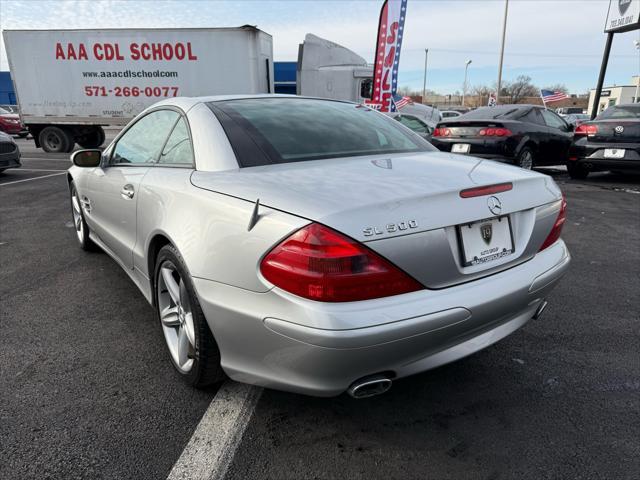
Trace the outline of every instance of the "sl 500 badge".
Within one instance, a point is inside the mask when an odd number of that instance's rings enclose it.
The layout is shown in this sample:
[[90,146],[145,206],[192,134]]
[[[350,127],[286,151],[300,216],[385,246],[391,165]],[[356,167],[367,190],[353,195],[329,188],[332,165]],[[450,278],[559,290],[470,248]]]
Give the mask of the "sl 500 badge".
[[383,227],[376,226],[364,228],[363,233],[365,237],[368,237],[376,235],[381,235],[387,233],[395,233],[417,228],[418,225],[416,220],[410,220],[397,223],[391,223],[387,224]]

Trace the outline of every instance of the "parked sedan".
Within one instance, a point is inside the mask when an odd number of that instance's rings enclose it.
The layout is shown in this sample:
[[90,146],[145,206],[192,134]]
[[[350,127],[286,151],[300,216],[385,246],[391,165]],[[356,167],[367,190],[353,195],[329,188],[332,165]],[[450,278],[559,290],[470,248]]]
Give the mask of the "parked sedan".
[[456,118],[444,120],[439,123],[432,136],[432,144],[442,151],[463,154],[467,154],[514,164],[526,169],[530,169],[535,166],[564,164],[573,138],[573,129],[556,113],[535,105],[501,105],[493,107],[482,107]]
[[435,126],[431,126],[424,121],[414,115],[407,114],[398,112],[393,112],[386,115],[388,115],[396,120],[400,123],[419,135],[426,140],[430,141]]
[[100,247],[115,259],[154,307],[174,368],[190,384],[200,388],[222,379],[225,374],[235,380],[312,395],[331,396],[347,391],[356,398],[386,392],[393,380],[445,364],[489,346],[541,314],[549,293],[568,267],[570,256],[560,236],[567,207],[559,187],[548,176],[477,159],[443,154],[387,116],[357,104],[329,100],[264,95],[166,99],[143,112],[122,131],[105,151],[87,150],[74,153],[68,179],[75,232],[81,249]]
[[575,129],[578,126],[582,123],[589,120],[590,116],[586,114],[578,113],[574,113],[572,114],[568,114],[562,117],[565,121]]
[[0,173],[9,168],[14,168],[21,167],[20,158],[20,151],[16,143],[12,137],[0,131]]
[[573,178],[585,179],[591,171],[614,170],[624,172],[631,171],[640,172],[640,104],[623,105],[611,106],[601,113],[594,121],[584,122],[577,127],[567,163],[568,174]]
[[3,108],[0,108],[0,131],[10,135],[18,135],[22,137],[26,137],[28,135],[28,131],[25,127],[21,122],[18,114],[9,112]]

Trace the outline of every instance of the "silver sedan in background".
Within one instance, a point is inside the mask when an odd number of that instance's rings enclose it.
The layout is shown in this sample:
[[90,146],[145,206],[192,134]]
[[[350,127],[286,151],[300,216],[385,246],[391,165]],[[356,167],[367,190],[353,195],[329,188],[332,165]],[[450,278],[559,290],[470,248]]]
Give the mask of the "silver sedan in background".
[[567,207],[560,189],[549,176],[492,161],[442,153],[396,121],[361,105],[336,101],[272,95],[169,99],[156,104],[136,117],[103,152],[91,149],[74,153],[68,175],[72,212],[79,244],[86,251],[98,247],[113,257],[156,310],[173,365],[183,378],[198,388],[230,376],[234,380],[311,395],[332,396],[347,391],[356,398],[385,392],[393,381],[464,357],[497,342],[543,312],[548,294],[567,269],[571,256],[560,236]]

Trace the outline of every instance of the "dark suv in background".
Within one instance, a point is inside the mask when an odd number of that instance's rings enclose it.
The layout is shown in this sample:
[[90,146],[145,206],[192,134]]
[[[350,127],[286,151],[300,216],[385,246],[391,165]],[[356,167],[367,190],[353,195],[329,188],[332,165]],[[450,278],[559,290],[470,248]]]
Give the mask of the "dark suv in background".
[[458,117],[441,121],[433,133],[431,143],[442,151],[471,155],[511,163],[527,169],[540,165],[563,165],[567,162],[569,148],[573,137],[573,128],[555,113],[537,105],[503,105],[492,107],[482,107]]

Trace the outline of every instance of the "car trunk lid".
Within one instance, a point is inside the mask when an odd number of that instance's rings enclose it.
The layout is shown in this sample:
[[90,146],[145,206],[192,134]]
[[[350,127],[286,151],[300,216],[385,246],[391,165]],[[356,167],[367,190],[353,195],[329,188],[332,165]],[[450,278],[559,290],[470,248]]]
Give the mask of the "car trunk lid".
[[589,141],[593,142],[612,143],[638,143],[640,136],[640,121],[631,119],[613,119],[609,120],[603,120],[591,123],[589,122],[581,124],[584,126],[593,125],[597,126],[597,132],[593,135],[589,137]]
[[[536,220],[536,208],[558,200],[560,191],[548,176],[487,160],[435,152],[412,154],[346,158],[282,164],[220,172],[193,172],[192,182],[195,186],[253,201],[259,198],[262,205],[291,213],[328,226],[367,244],[393,262],[412,257],[416,264],[426,265],[441,256],[452,259],[449,273],[444,276],[435,275],[426,268],[413,275],[427,286],[440,287],[462,281],[467,274],[490,270],[499,265],[505,265],[519,258],[524,262]],[[498,214],[511,222],[516,250],[508,259],[482,266],[452,268],[453,264],[460,263],[456,226],[498,216],[488,208],[489,194],[462,199],[460,191],[471,188],[502,183],[512,184],[509,190],[493,195],[502,204]],[[438,237],[436,243],[428,244],[434,233]],[[419,241],[407,242],[407,238],[417,239],[420,233]]]

